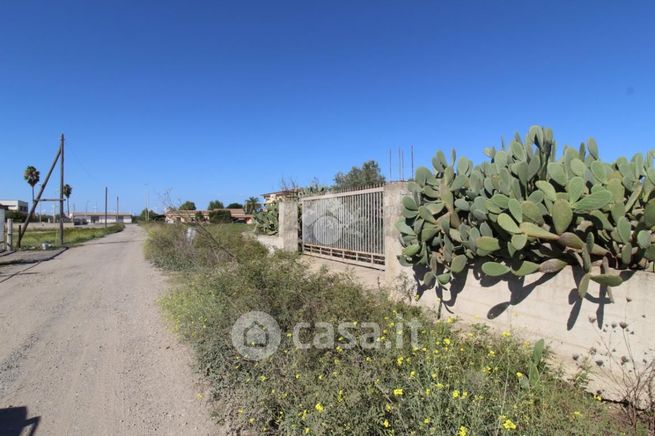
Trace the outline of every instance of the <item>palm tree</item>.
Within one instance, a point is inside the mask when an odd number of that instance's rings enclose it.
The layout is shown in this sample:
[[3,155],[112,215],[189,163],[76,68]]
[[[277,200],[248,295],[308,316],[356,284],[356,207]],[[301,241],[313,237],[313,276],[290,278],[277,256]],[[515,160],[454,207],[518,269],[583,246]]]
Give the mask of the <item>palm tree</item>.
[[67,202],[67,214],[70,218],[70,210],[69,199],[72,193],[72,189],[73,189],[69,184],[65,184],[63,188],[63,194],[66,198]]
[[24,172],[24,178],[31,187],[32,189],[32,200],[34,203],[34,188],[36,184],[40,181],[40,172],[33,166],[28,166]]
[[249,197],[245,202],[245,212],[248,214],[252,214],[259,210],[261,208],[261,204],[259,202],[257,197]]

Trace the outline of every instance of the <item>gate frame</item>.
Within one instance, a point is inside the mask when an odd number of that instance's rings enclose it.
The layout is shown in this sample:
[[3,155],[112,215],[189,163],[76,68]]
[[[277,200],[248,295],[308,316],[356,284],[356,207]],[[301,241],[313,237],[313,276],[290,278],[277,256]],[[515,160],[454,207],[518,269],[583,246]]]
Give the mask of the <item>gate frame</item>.
[[[381,186],[340,192],[329,192],[324,194],[302,197],[298,200],[302,203],[306,201],[319,200],[337,198],[350,197],[365,194],[380,193],[381,195],[379,206],[381,209],[380,218],[382,222],[380,229],[380,253],[350,250],[305,243],[304,236],[304,232],[300,242],[302,254],[334,261],[338,261],[354,265],[381,270],[386,270],[385,243],[385,230],[386,226],[385,213],[385,184]],[[301,222],[301,234],[303,231],[304,223]]]

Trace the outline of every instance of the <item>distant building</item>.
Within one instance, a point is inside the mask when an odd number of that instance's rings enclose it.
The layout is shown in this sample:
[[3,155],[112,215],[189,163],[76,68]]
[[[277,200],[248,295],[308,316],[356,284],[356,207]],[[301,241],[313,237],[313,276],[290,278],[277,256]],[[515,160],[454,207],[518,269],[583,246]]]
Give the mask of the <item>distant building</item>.
[[28,213],[28,203],[20,200],[0,200],[0,206],[5,206],[6,209],[12,211],[17,211],[23,213]]
[[262,196],[264,199],[264,206],[268,205],[277,201],[283,198],[289,197],[293,197],[303,191],[298,188],[296,189],[290,189],[273,192],[262,194]]
[[[69,217],[75,224],[105,224],[105,212],[72,212]],[[118,214],[114,212],[107,212],[107,224],[119,223],[128,224],[132,223],[132,216],[130,213],[120,212]]]
[[[210,211],[206,210],[189,210],[167,209],[165,212],[165,223],[180,223],[203,222],[209,222],[209,215]],[[253,220],[253,216],[245,213],[244,209],[240,208],[236,209],[215,209],[218,210],[225,210],[229,211],[232,221],[232,222],[239,223],[252,224]]]

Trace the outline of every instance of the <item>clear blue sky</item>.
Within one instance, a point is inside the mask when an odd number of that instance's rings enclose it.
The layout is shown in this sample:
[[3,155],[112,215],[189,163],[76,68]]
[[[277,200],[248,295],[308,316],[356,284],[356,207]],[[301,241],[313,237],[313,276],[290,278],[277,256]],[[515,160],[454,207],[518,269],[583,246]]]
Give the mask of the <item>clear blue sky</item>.
[[315,177],[328,184],[335,173],[372,158],[379,161],[388,176],[388,149],[415,145],[416,164],[428,165],[435,150],[453,148],[479,162],[484,148],[538,123],[553,128],[559,144],[574,144],[594,135],[607,159],[655,147],[655,2],[563,1],[558,2],[508,1],[237,1],[128,0],[112,1],[0,1],[0,197],[29,199],[29,187],[22,179],[23,167],[32,163],[45,173],[62,131],[67,135],[67,180],[74,188],[72,200],[78,210],[102,206],[105,185],[109,185],[112,206],[118,193],[125,210],[140,211],[147,189],[154,207],[161,207],[157,197],[170,189],[172,200],[193,200],[203,209],[213,197],[228,202],[276,189],[282,176],[305,184]]

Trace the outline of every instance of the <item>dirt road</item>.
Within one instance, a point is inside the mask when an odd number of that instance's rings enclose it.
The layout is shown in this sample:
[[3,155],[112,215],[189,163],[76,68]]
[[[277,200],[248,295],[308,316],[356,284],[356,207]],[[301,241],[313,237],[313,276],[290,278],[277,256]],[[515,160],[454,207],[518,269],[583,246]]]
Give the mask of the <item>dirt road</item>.
[[162,319],[156,300],[166,288],[165,278],[144,259],[142,250],[145,232],[136,226],[127,226],[125,231],[70,249],[54,259],[40,264],[0,269],[0,435],[13,434],[9,424],[23,426],[23,435],[37,424],[36,435],[147,435],[154,434],[177,435],[204,435],[221,433],[212,423],[206,403],[206,392],[193,373],[190,351],[179,344]]

